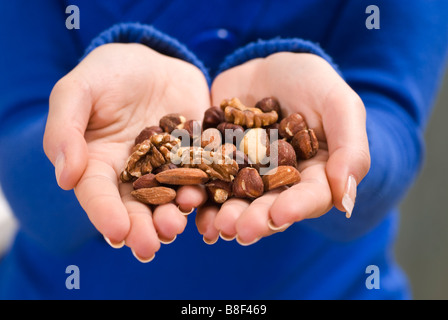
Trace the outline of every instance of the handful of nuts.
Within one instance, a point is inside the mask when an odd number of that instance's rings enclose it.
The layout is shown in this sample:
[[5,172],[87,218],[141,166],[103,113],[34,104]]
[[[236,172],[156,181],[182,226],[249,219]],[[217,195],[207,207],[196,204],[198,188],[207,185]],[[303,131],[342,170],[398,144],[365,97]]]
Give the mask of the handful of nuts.
[[297,112],[282,118],[282,111],[278,101],[271,96],[258,101],[253,107],[245,106],[238,98],[224,99],[219,107],[213,106],[205,110],[203,122],[192,119],[187,120],[184,116],[175,113],[166,115],[160,119],[159,125],[144,128],[136,138],[130,155],[120,176],[121,181],[125,183],[133,183],[134,190],[132,194],[137,200],[150,205],[158,205],[170,202],[175,199],[178,186],[185,185],[205,185],[211,200],[218,204],[222,204],[232,196],[252,200],[262,196],[264,192],[286,186],[291,186],[301,181],[301,175],[297,168],[298,161],[311,159],[318,151],[319,145],[314,131],[308,127],[303,117]]

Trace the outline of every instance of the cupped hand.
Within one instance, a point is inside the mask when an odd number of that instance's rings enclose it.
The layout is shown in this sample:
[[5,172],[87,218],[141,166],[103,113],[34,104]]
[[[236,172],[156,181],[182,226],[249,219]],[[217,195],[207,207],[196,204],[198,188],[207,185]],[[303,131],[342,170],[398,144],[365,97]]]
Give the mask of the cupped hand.
[[199,209],[196,218],[196,224],[205,241],[209,243],[216,241],[219,235],[226,240],[236,239],[240,244],[247,245],[273,233],[284,230],[293,223],[306,219],[319,217],[329,211],[333,206],[350,216],[355,202],[357,185],[368,172],[370,165],[370,157],[365,123],[366,115],[364,105],[359,97],[324,59],[312,54],[283,52],[274,54],[264,59],[254,59],[244,64],[225,71],[216,78],[212,86],[212,103],[217,106],[225,98],[238,97],[245,105],[252,106],[259,100],[268,96],[276,97],[286,114],[297,112],[302,114],[310,128],[314,129],[320,145],[319,150],[315,157],[305,161],[299,161],[298,169],[301,173],[301,182],[289,188],[273,190],[250,202],[243,199],[233,198],[225,202],[220,208],[210,205]]
[[60,187],[67,190],[74,188],[78,200],[93,224],[113,247],[129,246],[140,261],[150,261],[162,243],[168,243],[184,230],[187,218],[181,211],[188,212],[206,199],[202,188],[190,186],[179,189],[175,202],[159,206],[152,213],[149,207],[137,201],[130,194],[133,185],[120,183],[118,178],[123,168],[135,138],[144,127],[157,124],[162,115],[175,112],[183,114],[187,119],[201,119],[203,112],[210,104],[209,89],[201,71],[189,63],[160,54],[140,44],[108,44],[96,48],[71,71],[56,84],[51,93],[49,111],[44,138],[44,150],[55,167],[57,181]]

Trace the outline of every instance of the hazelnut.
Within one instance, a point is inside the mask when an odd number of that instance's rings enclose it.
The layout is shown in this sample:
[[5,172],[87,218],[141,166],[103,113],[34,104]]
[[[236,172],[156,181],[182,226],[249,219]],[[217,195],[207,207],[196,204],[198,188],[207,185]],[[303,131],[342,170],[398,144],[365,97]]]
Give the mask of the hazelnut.
[[218,107],[214,106],[213,106],[209,108],[204,112],[204,118],[202,124],[203,129],[205,130],[209,128],[215,128],[221,123],[225,121],[224,118],[224,113],[222,109]]
[[278,140],[273,142],[269,145],[267,149],[266,154],[269,158],[271,165],[278,166],[288,166],[297,167],[297,160],[296,153],[294,149],[291,144],[284,140]]
[[162,165],[157,168],[156,168],[151,172],[155,175],[156,174],[164,171],[178,168],[175,164],[171,163],[167,163]]
[[257,108],[261,110],[265,113],[273,111],[277,112],[279,120],[281,117],[281,108],[279,103],[278,100],[273,97],[267,97],[262,99],[256,103],[255,108]]
[[152,135],[159,134],[163,132],[162,128],[158,126],[151,126],[143,129],[135,139],[135,145],[136,145],[140,143],[147,139],[149,139]]
[[257,170],[253,168],[247,167],[239,171],[233,182],[233,195],[240,198],[249,198],[253,199],[261,196],[264,192],[264,186],[263,181]]
[[276,140],[280,138],[279,132],[280,124],[277,122],[265,128],[267,133],[268,138],[272,141]]
[[209,182],[205,185],[207,191],[210,197],[214,202],[218,203],[222,203],[226,201],[232,194],[232,182],[228,181],[225,181],[216,179]]
[[187,131],[191,139],[195,139],[201,135],[201,131],[202,131],[200,122],[196,120],[189,120],[184,123],[183,129]]
[[317,153],[319,146],[317,138],[314,132],[314,130],[310,129],[306,129],[300,131],[295,134],[291,142],[291,146],[292,145],[298,157],[298,158],[306,160],[311,158]]
[[165,115],[161,118],[159,122],[159,126],[163,129],[164,132],[171,133],[173,130],[178,129],[183,129],[184,124],[186,121],[185,117],[177,113],[173,113]]
[[244,135],[244,129],[242,126],[238,125],[228,122],[221,122],[217,127],[217,129],[221,132],[223,139],[224,142],[232,143],[238,146],[241,140]]
[[292,139],[294,135],[298,132],[302,130],[307,129],[307,126],[305,121],[303,117],[298,113],[293,113],[288,116],[280,121],[279,133],[281,137],[288,139]]
[[199,140],[199,139],[201,135],[201,124],[199,121],[193,120],[189,120],[184,123],[179,127],[184,127],[181,129],[177,128],[170,132],[170,136],[171,135],[176,138],[180,139],[181,144],[179,144],[183,147],[190,147],[194,141]]
[[239,145],[239,150],[245,153],[248,157],[251,163],[256,164],[260,163],[266,156],[266,151],[269,144],[269,140],[267,136],[266,130],[261,128],[252,128],[247,131]]
[[220,132],[218,129],[214,128],[209,128],[205,130],[204,130],[201,136],[201,147],[206,150],[210,150],[217,151],[221,145],[222,141],[222,137]]

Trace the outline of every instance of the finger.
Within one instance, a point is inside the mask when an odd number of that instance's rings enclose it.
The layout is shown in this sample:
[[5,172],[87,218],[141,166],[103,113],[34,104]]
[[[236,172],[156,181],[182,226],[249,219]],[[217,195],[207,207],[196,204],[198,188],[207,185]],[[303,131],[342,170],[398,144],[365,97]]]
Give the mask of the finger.
[[153,217],[154,224],[159,238],[163,243],[167,244],[173,242],[177,236],[179,234],[183,232],[186,226],[187,222],[187,217],[179,211],[178,207],[173,203],[166,204],[157,206],[154,210]]
[[221,238],[228,241],[234,239],[237,233],[236,226],[236,222],[241,215],[244,210],[249,206],[249,201],[241,199],[236,198],[232,198],[223,203],[216,217],[215,222],[215,227],[219,232]]
[[154,259],[156,253],[160,248],[160,241],[157,235],[151,215],[151,211],[149,207],[134,198],[131,194],[133,188],[131,184],[120,184],[120,192],[122,195],[121,199],[127,211],[130,222],[130,229],[126,237],[125,242],[126,246],[130,247],[133,254],[140,262],[146,263]]
[[332,208],[332,194],[326,176],[324,163],[319,163],[308,167],[302,171],[302,180],[297,184],[291,187],[287,190],[281,193],[275,200],[269,211],[270,219],[269,225],[275,230],[285,228],[295,222],[311,218],[316,218],[326,213]]
[[370,167],[370,161],[369,146],[366,131],[366,112],[363,104],[359,97],[347,86],[341,88],[338,86],[326,99],[322,118],[324,131],[327,138],[329,157],[326,170],[332,193],[335,206],[340,210],[345,212],[349,218],[355,204],[357,184],[365,177]]
[[237,236],[235,240],[242,245],[249,245],[255,243],[260,239],[275,232],[269,228],[268,223],[270,217],[269,212],[272,205],[279,194],[285,189],[280,188],[279,189],[268,192],[253,201],[245,211],[240,216],[236,223]]
[[200,234],[203,235],[203,241],[208,244],[214,244],[218,240],[219,236],[219,230],[214,226],[214,222],[216,218],[219,208],[215,205],[207,205],[198,208],[197,213],[195,219],[196,225]]
[[145,263],[150,261],[155,257],[155,253],[160,249],[160,241],[154,226],[149,207],[144,204],[137,201],[129,194],[122,199],[126,203],[126,207],[129,213],[129,217],[131,226],[125,241],[126,245],[131,248],[133,255],[141,262]]
[[180,187],[177,191],[176,198],[175,200],[179,207],[180,211],[187,215],[189,214],[196,208],[203,204],[207,200],[207,196],[206,191],[204,187],[199,185],[195,185],[193,186],[184,186]]
[[69,74],[58,82],[54,87],[51,94],[49,104],[49,109],[43,142],[44,151],[49,159],[55,167],[55,173],[57,181],[60,187],[66,190],[73,189],[81,177],[87,165],[87,157],[88,153],[84,135],[89,119],[91,108],[91,100],[88,85],[73,76]]
[[75,189],[75,193],[80,204],[87,214],[90,220],[97,230],[101,233],[113,243],[121,243],[126,237],[130,229],[130,222],[127,210],[122,201],[118,188],[117,176],[114,170],[108,165],[103,162],[96,160],[90,160],[84,174]]

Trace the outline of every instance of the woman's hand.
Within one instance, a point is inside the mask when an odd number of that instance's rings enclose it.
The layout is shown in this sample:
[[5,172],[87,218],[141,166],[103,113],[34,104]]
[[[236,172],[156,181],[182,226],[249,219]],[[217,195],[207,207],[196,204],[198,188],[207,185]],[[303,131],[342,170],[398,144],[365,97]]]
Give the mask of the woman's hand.
[[49,159],[55,166],[57,181],[60,187],[67,190],[74,188],[77,198],[94,225],[114,247],[121,247],[125,242],[140,261],[150,261],[160,246],[160,242],[166,243],[172,241],[186,227],[186,217],[180,210],[187,212],[200,205],[206,198],[203,189],[191,186],[180,189],[174,203],[158,206],[152,213],[149,207],[137,201],[130,194],[133,184],[121,184],[118,178],[124,166],[135,138],[144,127],[158,124],[160,118],[167,113],[178,112],[191,119],[201,119],[204,110],[210,105],[209,90],[204,76],[195,66],[180,60],[162,55],[140,44],[108,44],[96,48],[75,68],[55,85],[51,94],[49,111],[44,140],[44,149]]
[[256,59],[228,70],[218,76],[212,85],[212,103],[217,106],[225,98],[237,97],[247,105],[252,106],[259,100],[267,96],[275,96],[286,113],[298,112],[303,115],[309,127],[314,129],[320,144],[320,148],[316,156],[308,160],[298,162],[302,178],[301,182],[290,188],[270,191],[251,202],[243,199],[233,198],[224,203],[220,209],[214,206],[208,206],[200,209],[196,218],[198,229],[206,242],[212,243],[217,240],[218,235],[227,240],[235,238],[243,245],[251,244],[263,237],[285,229],[293,223],[306,219],[319,217],[329,211],[333,206],[350,216],[355,202],[357,184],[364,178],[370,168],[370,156],[365,124],[366,114],[364,106],[358,95],[354,92],[325,60],[313,54],[284,52],[274,54],[264,59]]

